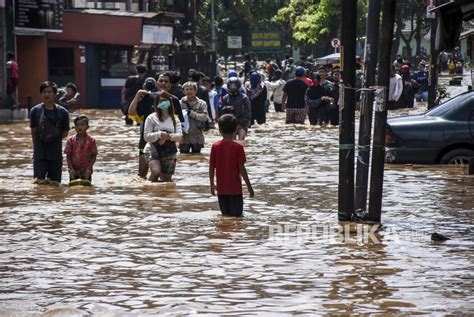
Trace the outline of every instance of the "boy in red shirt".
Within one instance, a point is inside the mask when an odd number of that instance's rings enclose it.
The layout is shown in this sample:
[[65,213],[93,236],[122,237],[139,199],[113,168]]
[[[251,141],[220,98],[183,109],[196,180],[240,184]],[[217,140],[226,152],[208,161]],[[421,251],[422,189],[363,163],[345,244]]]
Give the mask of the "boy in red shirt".
[[[219,205],[222,215],[226,216],[241,217],[243,212],[243,200],[241,178],[243,178],[247,186],[250,198],[254,196],[254,192],[249,179],[245,166],[246,158],[243,146],[233,140],[235,134],[237,130],[238,124],[237,120],[233,114],[225,114],[220,117],[218,121],[219,129],[223,139],[214,143],[211,149],[209,174],[210,178],[211,194],[216,196],[216,188],[217,192]],[[216,171],[217,187],[214,182],[214,175]]]
[[68,139],[65,150],[67,157],[68,169],[69,167],[70,180],[81,179],[91,181],[91,176],[93,172],[93,165],[95,162],[98,152],[95,140],[91,136],[87,134],[87,130],[89,127],[89,119],[85,116],[80,116],[74,119],[76,134]]

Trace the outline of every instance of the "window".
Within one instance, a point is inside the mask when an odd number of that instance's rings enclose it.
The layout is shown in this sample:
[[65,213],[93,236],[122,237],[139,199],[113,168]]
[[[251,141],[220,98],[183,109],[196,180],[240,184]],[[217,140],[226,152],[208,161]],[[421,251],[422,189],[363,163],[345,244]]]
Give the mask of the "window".
[[103,78],[125,78],[129,76],[132,65],[130,62],[132,53],[132,47],[103,46],[99,50],[100,76]]

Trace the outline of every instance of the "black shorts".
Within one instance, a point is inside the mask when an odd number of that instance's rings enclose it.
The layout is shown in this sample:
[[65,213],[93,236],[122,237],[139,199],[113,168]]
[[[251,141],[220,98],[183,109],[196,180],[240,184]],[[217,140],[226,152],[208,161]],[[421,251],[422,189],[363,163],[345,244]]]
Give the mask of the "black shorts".
[[218,195],[218,199],[219,205],[222,215],[227,216],[237,217],[241,217],[243,213],[243,196],[241,195]]

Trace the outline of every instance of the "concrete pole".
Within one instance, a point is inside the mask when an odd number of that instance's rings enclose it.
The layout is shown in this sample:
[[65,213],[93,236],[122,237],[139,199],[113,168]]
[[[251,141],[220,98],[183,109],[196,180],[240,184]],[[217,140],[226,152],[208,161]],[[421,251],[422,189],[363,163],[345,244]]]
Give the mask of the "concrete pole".
[[[355,132],[355,89],[344,89],[341,95],[343,104],[341,110],[341,120],[339,130],[339,174],[338,197],[338,221],[350,221],[354,212],[354,154]],[[342,1],[341,42],[341,55],[343,87],[355,87],[356,78],[355,74],[356,68],[356,51],[357,7],[357,1]]]
[[369,210],[368,220],[379,223],[381,222],[381,217],[383,193],[384,168],[385,158],[385,139],[387,119],[387,102],[388,98],[391,67],[391,52],[393,41],[393,35],[395,16],[396,0],[384,0],[382,8],[382,25],[380,37],[379,68],[378,85],[385,88],[379,93],[383,94],[382,98],[378,97],[379,100],[375,108],[374,134],[373,138],[372,161],[371,168]]
[[[366,211],[367,205],[367,198],[370,152],[373,109],[374,94],[371,92],[363,95],[361,104],[359,136],[359,145],[357,166],[356,181],[355,211],[359,210]],[[380,0],[369,0],[368,15],[366,27],[367,38],[366,38],[365,61],[365,77],[364,87],[367,88],[373,87],[375,83],[375,77],[378,58],[378,48],[381,4]]]
[[214,0],[211,0],[211,48],[214,53],[216,51],[216,47],[215,28],[215,5]]

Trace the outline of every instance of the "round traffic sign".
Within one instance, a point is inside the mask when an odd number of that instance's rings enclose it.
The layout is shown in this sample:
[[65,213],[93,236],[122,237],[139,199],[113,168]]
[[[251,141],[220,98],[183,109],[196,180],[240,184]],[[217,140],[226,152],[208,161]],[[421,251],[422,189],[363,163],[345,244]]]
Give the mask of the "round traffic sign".
[[337,38],[333,38],[331,41],[331,46],[334,48],[339,48],[341,43],[340,44],[340,40]]

